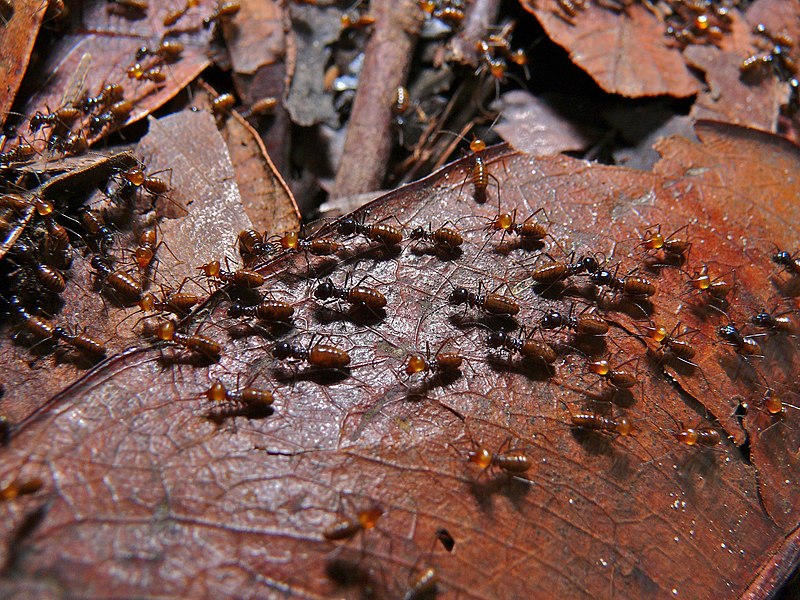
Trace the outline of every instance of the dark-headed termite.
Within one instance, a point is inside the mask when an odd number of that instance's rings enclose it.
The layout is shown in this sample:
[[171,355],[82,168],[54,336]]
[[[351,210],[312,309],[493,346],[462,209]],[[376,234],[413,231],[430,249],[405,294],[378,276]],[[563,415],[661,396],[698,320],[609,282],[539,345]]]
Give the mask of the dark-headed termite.
[[599,265],[597,259],[591,256],[581,257],[577,262],[561,262],[555,261],[546,266],[535,269],[531,272],[531,278],[536,282],[540,284],[554,284],[567,278],[584,272],[593,274],[598,271]]
[[507,351],[510,357],[515,352],[526,358],[538,359],[547,364],[553,364],[556,360],[558,356],[556,352],[550,345],[545,342],[535,340],[531,338],[515,338],[511,336],[503,330],[490,334],[486,341],[487,345],[492,348],[498,348]]
[[241,8],[238,0],[227,0],[218,4],[214,12],[209,16],[203,19],[203,26],[208,29],[212,22],[236,15]]
[[91,118],[89,127],[92,134],[98,134],[107,126],[117,125],[125,122],[133,110],[133,103],[129,100],[121,100],[111,105],[102,113]]
[[292,305],[283,301],[265,298],[257,306],[245,306],[238,302],[232,304],[228,310],[228,316],[235,318],[241,317],[254,318],[265,321],[272,322],[285,322],[290,320],[294,313],[294,309]]
[[800,335],[800,327],[788,316],[793,311],[788,311],[784,313],[776,314],[770,313],[763,309],[762,311],[750,318],[750,322],[755,325],[769,330],[775,333],[783,333],[791,335]]
[[123,99],[124,95],[124,89],[122,85],[113,83],[105,85],[97,96],[91,97],[86,97],[80,104],[82,110],[86,113],[91,112],[97,108],[104,108]]
[[246,263],[253,262],[256,258],[277,252],[277,248],[276,244],[266,241],[260,233],[252,229],[243,229],[238,235],[238,245],[240,254]]
[[785,268],[788,272],[794,276],[800,275],[800,256],[797,254],[793,255],[786,251],[778,251],[773,255],[772,260],[775,263]]
[[357,285],[350,288],[337,286],[328,278],[314,290],[314,295],[317,299],[325,301],[331,299],[341,299],[355,306],[363,306],[372,310],[379,310],[384,308],[387,303],[386,297],[376,289],[361,285]]
[[743,336],[736,326],[732,323],[718,328],[718,335],[727,343],[734,347],[735,351],[739,354],[745,356],[762,356],[763,352],[761,346],[754,340],[751,337]]
[[283,249],[295,251],[304,251],[313,255],[320,256],[326,256],[334,254],[342,248],[341,244],[329,238],[318,238],[309,240],[300,238],[297,232],[289,232],[280,238],[279,243]]
[[216,361],[220,359],[222,352],[222,347],[219,343],[204,336],[195,334],[191,335],[184,334],[176,331],[175,324],[170,321],[163,321],[154,330],[155,335],[159,340],[172,342],[194,352],[202,354],[211,360]]
[[649,280],[643,277],[628,275],[623,277],[619,277],[606,270],[600,270],[591,274],[589,277],[592,283],[600,287],[605,286],[620,294],[627,296],[649,297],[654,295],[657,291],[655,285]]
[[29,243],[19,240],[13,248],[13,255],[24,266],[25,270],[32,273],[39,284],[46,290],[56,294],[61,294],[66,288],[66,281],[62,273],[56,269],[46,264],[42,264],[35,249]]
[[71,333],[62,328],[58,328],[60,329],[58,337],[67,344],[80,351],[85,355],[89,355],[97,357],[103,357],[107,352],[106,345],[85,333]]
[[152,48],[148,46],[143,46],[138,49],[135,56],[137,61],[141,60],[148,56],[155,56],[167,61],[174,61],[179,59],[184,50],[184,46],[181,42],[174,40],[165,40],[161,41],[158,47]]
[[73,255],[70,243],[69,235],[67,229],[59,224],[54,219],[50,218],[47,221],[47,232],[44,239],[45,241],[44,247],[46,260],[58,268],[64,269],[68,269],[72,262]]
[[38,478],[33,478],[25,480],[16,479],[0,489],[0,500],[7,501],[15,499],[20,496],[32,494],[36,493],[44,486],[44,482]]
[[10,305],[17,313],[23,321],[25,330],[38,339],[42,341],[51,339],[55,341],[59,338],[63,330],[47,319],[32,314],[23,306],[22,302],[18,296],[11,296],[8,301]]
[[572,307],[569,315],[565,315],[553,310],[548,311],[540,321],[540,326],[544,329],[549,329],[566,328],[570,329],[579,335],[605,335],[609,330],[609,323],[597,315],[591,313],[581,314],[576,317],[572,317]]
[[519,304],[511,298],[501,295],[493,293],[482,293],[479,285],[479,289],[477,293],[470,292],[464,287],[456,287],[451,293],[448,299],[450,304],[457,305],[464,304],[470,308],[478,308],[487,313],[493,315],[504,315],[511,316],[515,315],[519,312],[520,308]]
[[80,117],[81,113],[80,109],[70,105],[61,108],[51,113],[47,114],[38,111],[30,118],[29,127],[29,132],[32,133],[36,132],[44,126],[55,126],[60,125],[66,127],[70,126]]
[[105,221],[100,213],[86,209],[80,212],[80,220],[86,233],[96,249],[103,255],[108,254],[108,250],[114,244],[114,237],[112,232],[106,225]]
[[355,519],[346,519],[339,521],[328,527],[323,532],[323,537],[330,541],[339,541],[353,538],[357,533],[375,528],[384,511],[380,505],[375,504],[369,508],[358,512]]
[[257,272],[245,269],[240,269],[233,272],[221,269],[220,262],[216,259],[197,268],[208,278],[215,279],[224,283],[233,285],[237,287],[252,289],[257,288],[264,284],[265,280],[264,276]]
[[228,390],[221,381],[217,380],[203,393],[209,400],[216,403],[228,402],[238,404],[251,409],[263,409],[272,405],[274,401],[273,395],[270,391],[262,389],[250,387],[246,387],[235,390]]
[[102,284],[112,289],[122,297],[127,302],[137,303],[141,300],[143,291],[140,285],[126,273],[119,271],[114,271],[108,261],[100,255],[94,255],[91,260],[91,265],[95,270],[98,277]]
[[463,237],[458,231],[452,228],[445,227],[441,227],[433,231],[430,223],[427,230],[420,226],[414,228],[411,232],[409,237],[413,240],[431,242],[437,250],[444,252],[455,252],[463,243]]
[[292,344],[284,341],[276,343],[272,351],[273,357],[278,360],[287,360],[306,361],[312,366],[322,369],[342,369],[346,367],[350,364],[350,356],[346,351],[334,346],[319,344],[308,347],[304,347],[296,344]]
[[361,219],[349,217],[340,220],[337,224],[337,232],[344,236],[361,235],[370,240],[375,241],[388,246],[400,244],[403,238],[402,231],[395,227],[383,223],[371,224],[366,224],[367,213],[364,213]]

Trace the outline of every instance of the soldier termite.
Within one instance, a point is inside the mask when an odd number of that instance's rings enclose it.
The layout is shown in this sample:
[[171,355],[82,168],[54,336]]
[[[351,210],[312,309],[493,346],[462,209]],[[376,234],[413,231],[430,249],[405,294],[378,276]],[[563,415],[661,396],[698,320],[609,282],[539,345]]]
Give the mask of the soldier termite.
[[541,242],[547,235],[547,228],[543,225],[533,220],[536,215],[540,212],[545,212],[542,207],[527,217],[523,222],[516,222],[516,209],[511,213],[498,213],[489,223],[486,227],[486,229],[494,232],[503,231],[500,243],[501,245],[507,235],[514,234],[524,243]]
[[640,244],[647,252],[655,250],[660,250],[664,253],[665,259],[678,263],[683,262],[686,258],[691,248],[692,244],[689,240],[674,237],[679,233],[688,229],[688,225],[685,225],[665,237],[661,232],[661,225],[659,224],[653,229],[646,230],[642,237]]
[[333,541],[339,541],[352,539],[357,534],[363,531],[365,532],[374,529],[384,512],[382,506],[375,504],[366,509],[359,511],[354,519],[345,519],[338,521],[324,529],[323,536],[326,540]]
[[703,265],[700,271],[694,274],[688,281],[692,289],[702,291],[710,301],[722,305],[721,308],[727,305],[727,297],[735,285],[722,279],[723,275],[713,278],[708,274],[708,269],[707,265]]
[[274,396],[270,391],[263,389],[247,386],[235,390],[229,389],[218,379],[203,393],[210,402],[218,404],[227,403],[245,410],[247,414],[263,414],[269,412],[274,401]]
[[340,220],[336,225],[337,232],[341,235],[346,236],[361,235],[370,240],[389,246],[400,244],[403,238],[403,234],[401,230],[393,226],[384,223],[368,224],[365,222],[369,214],[365,212],[360,218],[346,217]]
[[458,374],[463,361],[461,354],[454,352],[442,352],[440,348],[433,357],[428,346],[425,355],[417,352],[410,353],[407,357],[405,364],[405,373],[410,376],[420,373],[425,373],[425,376],[440,377],[447,375]]
[[497,468],[509,475],[520,475],[525,473],[532,467],[533,461],[524,451],[512,449],[505,452],[502,446],[495,454],[483,446],[478,449],[467,453],[467,457],[468,461],[478,466],[485,472],[491,467]]
[[288,232],[279,239],[280,244],[283,249],[298,252],[302,251],[317,256],[326,256],[333,255],[341,249],[342,245],[335,241],[329,238],[316,238],[311,240],[300,238],[297,232]]
[[482,293],[480,284],[477,292],[470,292],[466,287],[456,287],[449,296],[448,300],[450,304],[457,305],[463,304],[467,307],[472,308],[477,308],[490,315],[513,316],[519,312],[520,308],[519,304],[513,299],[496,293]]
[[39,478],[31,478],[29,479],[16,479],[1,488],[0,489],[0,500],[5,501],[13,500],[21,496],[33,494],[37,492],[44,486],[44,482]]

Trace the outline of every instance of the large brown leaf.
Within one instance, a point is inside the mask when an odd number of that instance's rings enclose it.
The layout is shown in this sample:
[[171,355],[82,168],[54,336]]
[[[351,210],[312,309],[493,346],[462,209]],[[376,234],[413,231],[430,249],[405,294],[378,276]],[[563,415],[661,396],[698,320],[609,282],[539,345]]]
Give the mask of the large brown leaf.
[[[24,0],[22,1],[5,4],[0,17],[0,46],[3,50],[0,60],[0,85],[3,92],[0,96],[0,126],[5,122],[29,62],[33,46],[45,13],[45,5],[38,0]],[[12,10],[7,10],[5,6],[11,6]]]
[[[481,229],[496,212],[496,188],[490,186],[488,203],[475,204],[466,176],[473,159],[468,157],[421,182],[395,191],[369,206],[371,220],[398,218],[407,228],[454,221],[466,237],[462,256],[447,260],[406,242],[396,253],[354,238],[335,260],[289,254],[265,266],[270,293],[295,303],[295,329],[269,328],[249,338],[225,315],[229,301],[220,294],[191,328],[225,342],[223,360],[209,368],[186,365],[173,348],[140,348],[121,354],[92,372],[19,425],[3,454],[2,479],[42,477],[44,491],[0,504],[7,559],[4,584],[21,592],[47,583],[66,595],[285,596],[404,595],[412,572],[432,565],[439,572],[439,589],[454,597],[609,596],[736,597],[767,564],[792,562],[782,546],[798,523],[798,496],[790,493],[797,474],[798,410],[776,418],[763,413],[757,370],[782,394],[797,383],[797,341],[792,338],[769,338],[763,358],[743,359],[717,340],[715,329],[727,317],[702,308],[703,297],[687,292],[686,274],[671,266],[649,273],[658,287],[650,318],[671,328],[678,320],[700,332],[689,338],[699,349],[696,367],[659,360],[642,336],[645,302],[614,304],[607,342],[582,343],[563,331],[545,335],[561,352],[552,376],[545,368],[507,361],[486,348],[487,327],[498,323],[447,303],[454,285],[507,289],[521,304],[519,323],[533,327],[548,307],[567,312],[574,299],[545,298],[533,292],[529,270],[550,260],[521,249],[500,252]],[[665,235],[687,224],[693,244],[685,270],[726,264],[737,273],[728,316],[740,324],[779,295],[769,278],[787,279],[770,265],[771,241],[797,240],[797,200],[798,149],[764,134],[704,123],[699,132],[702,144],[669,140],[657,174],[600,166],[565,157],[535,159],[500,148],[487,153],[487,165],[502,189],[502,207],[517,209],[518,220],[545,206],[553,239],[566,251],[603,253],[622,275],[641,263],[640,232],[659,222]],[[588,391],[600,393],[582,352],[637,357],[640,387],[611,411],[629,416],[637,428],[630,438],[598,435],[571,428],[568,411],[583,411]],[[217,423],[206,418],[213,408],[201,395],[214,379],[275,390],[275,414],[264,418],[235,417]],[[326,374],[303,366],[282,366],[269,357],[272,340],[280,337],[308,344],[313,334],[350,351],[350,373]],[[337,305],[321,308],[311,295],[320,278],[363,280],[388,296],[385,316],[351,312]],[[406,351],[427,346],[462,351],[467,358],[458,378],[422,381],[401,375]],[[525,478],[510,478],[494,470],[481,476],[464,458],[477,442],[496,452],[507,441],[535,462]],[[339,546],[323,538],[325,527],[378,501],[387,509],[376,529]],[[678,424],[718,427],[724,442],[716,448],[681,447],[669,434]],[[746,437],[733,413],[743,398],[751,404],[744,422],[752,452],[737,447]],[[435,543],[435,531],[444,526],[456,540],[452,556]],[[561,249],[548,239],[549,253],[562,260]],[[778,202],[780,212],[766,209],[766,200]]]

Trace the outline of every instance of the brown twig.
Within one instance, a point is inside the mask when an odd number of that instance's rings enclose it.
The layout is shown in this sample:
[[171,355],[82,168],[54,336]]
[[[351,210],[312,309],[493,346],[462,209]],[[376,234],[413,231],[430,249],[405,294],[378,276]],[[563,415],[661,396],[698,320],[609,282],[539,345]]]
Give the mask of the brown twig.
[[422,13],[415,0],[376,0],[372,5],[372,11],[376,20],[373,34],[365,50],[365,61],[354,103],[343,154],[332,193],[333,197],[365,192],[380,188],[385,175],[392,146],[392,107],[397,87],[405,82],[416,42],[422,23]]

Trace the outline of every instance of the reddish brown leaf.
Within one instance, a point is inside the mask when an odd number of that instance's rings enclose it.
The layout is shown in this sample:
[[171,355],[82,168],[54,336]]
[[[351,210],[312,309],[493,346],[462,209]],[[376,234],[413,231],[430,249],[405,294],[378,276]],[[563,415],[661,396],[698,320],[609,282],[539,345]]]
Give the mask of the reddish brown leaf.
[[3,92],[0,96],[0,127],[5,123],[28,65],[32,49],[45,13],[45,5],[39,0],[20,0],[9,3],[13,10],[4,9],[0,15],[0,46],[3,50],[0,59],[0,85]]
[[536,16],[551,39],[569,52],[571,60],[590,75],[605,91],[635,98],[660,95],[689,96],[699,91],[699,84],[686,67],[679,50],[668,46],[663,23],[640,4],[631,5],[626,12],[618,13],[587,3],[585,10],[579,11],[571,23],[563,18],[564,13],[556,0],[523,0],[522,5]]
[[[444,593],[482,598],[528,597],[544,589],[552,596],[695,597],[740,595],[760,568],[784,560],[792,545],[781,546],[798,523],[797,496],[789,494],[796,477],[800,412],[788,410],[765,435],[752,435],[750,460],[727,438],[745,439],[733,412],[743,398],[751,404],[744,427],[767,425],[750,370],[769,371],[776,391],[797,385],[797,341],[786,337],[782,349],[746,362],[718,340],[714,330],[726,317],[702,308],[702,298],[686,291],[686,273],[668,266],[651,273],[641,267],[640,231],[659,222],[665,234],[686,225],[693,244],[685,270],[726,263],[737,271],[728,316],[740,324],[777,294],[769,280],[771,242],[780,231],[797,240],[797,183],[784,175],[797,172],[797,149],[764,134],[703,124],[699,132],[703,145],[669,141],[658,175],[596,165],[564,157],[535,159],[500,148],[486,154],[488,168],[501,185],[503,209],[516,208],[518,220],[545,206],[552,238],[566,251],[603,253],[622,275],[637,266],[658,285],[651,318],[670,327],[678,321],[701,332],[691,339],[698,348],[697,367],[662,362],[640,333],[646,324],[641,302],[616,304],[608,316],[612,326],[602,354],[640,357],[636,373],[643,386],[611,410],[631,417],[636,429],[630,437],[594,435],[569,427],[569,411],[583,411],[588,391],[600,392],[575,345],[590,353],[595,344],[581,343],[564,331],[545,335],[562,352],[552,378],[544,368],[507,361],[486,348],[487,326],[497,323],[447,303],[456,284],[515,294],[521,306],[518,322],[533,327],[549,307],[567,312],[574,299],[547,299],[531,291],[530,269],[550,259],[518,248],[502,253],[481,229],[496,212],[496,190],[491,186],[487,203],[476,205],[466,180],[472,157],[370,204],[370,221],[396,217],[407,227],[454,222],[465,234],[463,255],[446,260],[406,241],[397,253],[354,238],[336,259],[288,255],[264,267],[272,295],[295,303],[295,330],[271,329],[247,338],[226,314],[229,300],[220,294],[191,327],[226,343],[222,361],[209,368],[174,362],[183,354],[171,348],[132,350],[103,365],[19,427],[5,453],[0,479],[41,477],[46,483],[44,491],[0,504],[9,566],[4,575],[22,587],[47,578],[65,595],[216,595],[359,596],[371,587],[379,597],[403,597],[414,570],[434,566]],[[218,425],[206,418],[214,408],[201,394],[218,377],[230,388],[246,384],[275,390],[275,415],[263,418],[230,417]],[[282,366],[269,357],[273,338],[309,343],[313,333],[351,352],[350,373],[326,375],[304,365]],[[340,306],[321,307],[313,297],[314,287],[328,275],[340,286],[348,275],[383,292],[389,300],[384,316],[352,312]],[[452,379],[423,381],[402,375],[406,352],[427,346],[464,353],[462,372]],[[527,475],[512,479],[494,470],[481,476],[465,456],[478,442],[495,452],[505,446],[525,451],[534,463]],[[386,511],[376,528],[347,543],[325,541],[324,529],[378,501]],[[679,423],[717,427],[724,441],[716,448],[682,447],[670,435]],[[49,511],[24,537],[15,536],[25,516],[47,499]],[[442,526],[455,538],[452,555],[434,541]],[[771,472],[789,484],[764,485]],[[767,193],[782,212],[766,210]],[[561,260],[561,249],[548,241],[550,254]],[[661,375],[662,366],[671,371],[675,384]]]
[[[163,84],[132,80],[126,75],[126,69],[136,63],[136,51],[143,46],[156,47],[168,30],[161,22],[170,8],[166,5],[151,8],[151,14],[145,19],[133,20],[120,16],[108,10],[116,5],[106,2],[85,3],[83,16],[86,29],[91,32],[65,36],[47,56],[47,60],[30,76],[47,83],[27,100],[23,113],[30,118],[37,110],[49,112],[85,94],[95,95],[107,83],[119,83],[125,87],[125,98],[134,101],[134,109],[126,123],[132,123],[144,117],[173,97],[210,64],[206,54],[212,30],[202,28],[202,19],[210,15],[214,7],[208,3],[191,10],[179,23],[179,34],[169,38],[183,43],[184,49],[179,60],[160,66],[167,79]],[[96,137],[88,135],[88,116],[82,124],[91,142]],[[142,64],[146,67],[156,62],[149,56]]]
[[229,49],[233,70],[239,74],[253,74],[261,66],[272,64],[282,59],[285,53],[284,25],[283,21],[284,17],[281,3],[273,1],[240,0],[241,9],[233,19],[223,25],[223,32]]

